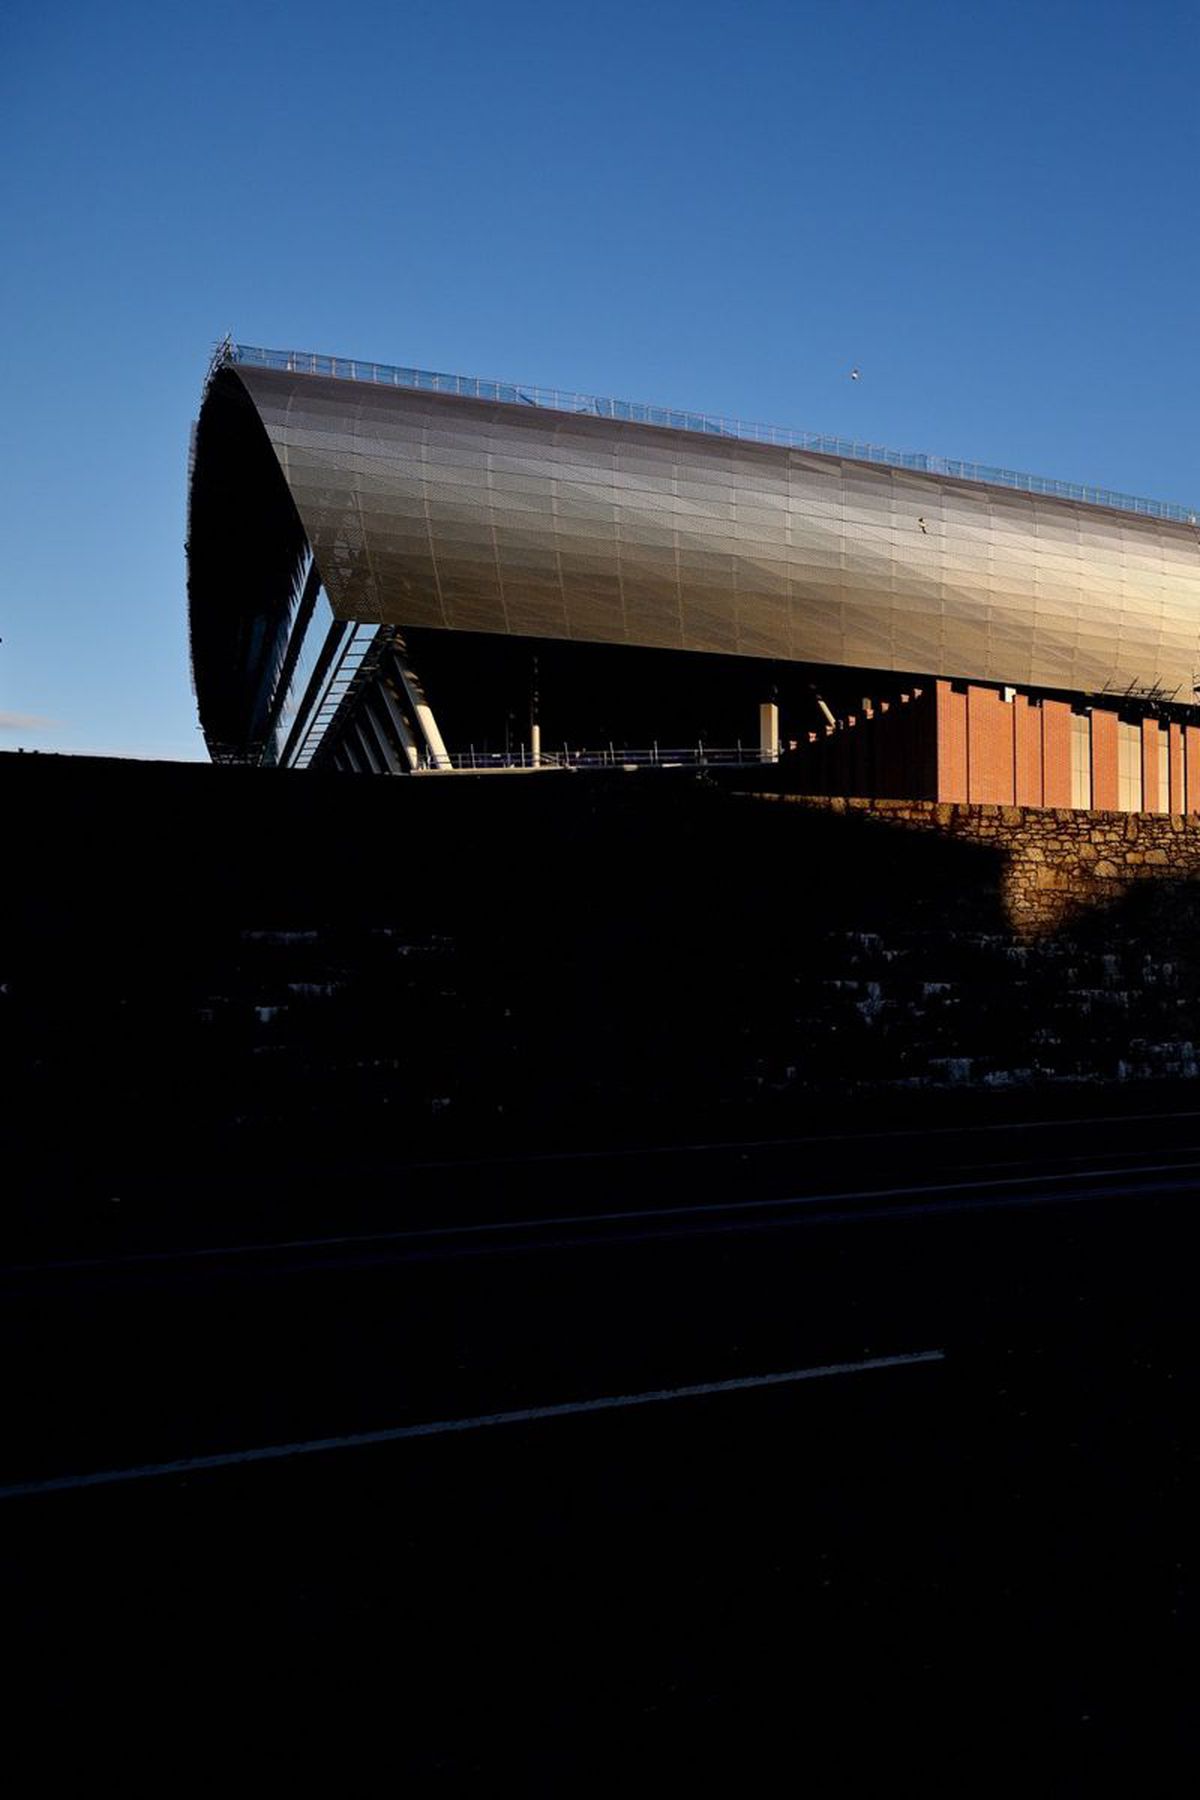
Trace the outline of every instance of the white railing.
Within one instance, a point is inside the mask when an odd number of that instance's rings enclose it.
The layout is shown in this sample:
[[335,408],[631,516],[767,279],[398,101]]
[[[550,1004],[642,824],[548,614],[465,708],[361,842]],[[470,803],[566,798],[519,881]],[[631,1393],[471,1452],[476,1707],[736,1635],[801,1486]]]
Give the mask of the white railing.
[[564,745],[551,749],[543,748],[536,757],[525,743],[501,752],[472,747],[448,755],[453,771],[478,772],[496,769],[606,769],[757,766],[778,761],[777,756],[747,745],[712,747],[702,743],[681,747],[661,747],[656,743],[648,748],[628,749],[609,744],[598,748],[578,748]]
[[225,341],[216,349],[213,370],[230,363],[525,406],[786,447],[1065,499],[1195,526],[1200,525],[1200,509],[976,462],[890,448],[850,438],[766,425],[750,421],[587,394],[551,387],[506,382],[296,351],[277,351]]

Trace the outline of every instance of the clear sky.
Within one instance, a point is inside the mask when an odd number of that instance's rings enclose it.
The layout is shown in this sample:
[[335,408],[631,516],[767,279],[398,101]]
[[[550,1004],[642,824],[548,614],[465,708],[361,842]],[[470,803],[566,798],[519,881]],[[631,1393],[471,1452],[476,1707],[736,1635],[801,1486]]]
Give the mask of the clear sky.
[[221,337],[658,401],[995,463],[1189,503],[1199,500],[1196,186],[1200,168],[1200,12],[1192,0],[1013,0],[1006,6],[927,0],[553,0],[129,2],[5,0],[0,23],[0,746],[202,757],[188,675],[183,550],[188,433],[213,345]]

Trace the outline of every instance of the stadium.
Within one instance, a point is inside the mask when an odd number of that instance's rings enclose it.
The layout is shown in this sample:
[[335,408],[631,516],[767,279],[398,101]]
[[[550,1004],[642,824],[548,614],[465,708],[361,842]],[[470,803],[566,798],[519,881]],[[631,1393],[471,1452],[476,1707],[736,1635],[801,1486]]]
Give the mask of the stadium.
[[191,444],[187,554],[192,671],[206,745],[215,762],[432,777],[464,771],[773,763],[791,786],[812,793],[1176,813],[1200,811],[1200,529],[1193,509],[1007,470],[623,401],[294,352],[226,344],[213,358]]

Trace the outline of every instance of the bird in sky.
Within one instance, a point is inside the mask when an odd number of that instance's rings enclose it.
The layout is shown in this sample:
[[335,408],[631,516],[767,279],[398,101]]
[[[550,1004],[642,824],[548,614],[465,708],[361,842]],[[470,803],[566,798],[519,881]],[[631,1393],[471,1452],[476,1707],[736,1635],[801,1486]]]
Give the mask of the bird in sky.
[[855,366],[850,370],[850,379],[853,381],[858,381],[861,377],[861,371],[859,367]]

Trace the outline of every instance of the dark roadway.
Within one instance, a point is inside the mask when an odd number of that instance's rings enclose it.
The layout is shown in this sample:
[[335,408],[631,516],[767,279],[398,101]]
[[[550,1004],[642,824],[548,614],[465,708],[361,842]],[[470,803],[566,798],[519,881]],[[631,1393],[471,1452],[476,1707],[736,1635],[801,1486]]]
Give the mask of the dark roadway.
[[[1130,1749],[1148,1772],[1194,1751],[1197,1410],[1195,1342],[1197,1119],[1163,1119],[662,1153],[380,1173],[374,1199],[337,1231],[299,1178],[233,1239],[234,1195],[163,1220],[145,1193],[74,1224],[53,1255],[26,1236],[2,1273],[8,1385],[1,1479],[11,1730],[49,1762],[68,1747],[132,1770],[160,1739],[194,1764],[249,1738],[279,1775],[335,1748],[347,1782],[365,1777],[372,1753],[423,1791],[547,1791],[681,1782],[841,1791],[866,1773],[960,1792],[1009,1761],[1028,1787],[1070,1791],[1092,1750]],[[38,1481],[423,1425],[935,1352],[939,1357],[756,1387],[50,1492]]]

